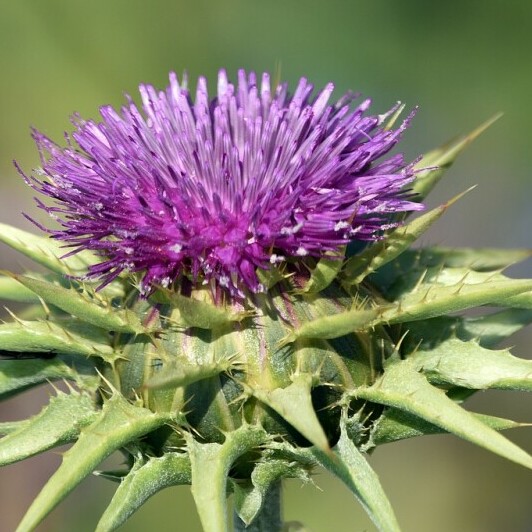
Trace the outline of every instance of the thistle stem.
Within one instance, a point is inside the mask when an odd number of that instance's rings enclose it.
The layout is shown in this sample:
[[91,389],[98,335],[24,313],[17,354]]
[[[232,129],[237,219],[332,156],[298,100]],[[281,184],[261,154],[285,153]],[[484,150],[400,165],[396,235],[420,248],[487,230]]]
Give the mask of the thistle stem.
[[269,489],[264,498],[263,506],[254,520],[250,525],[246,527],[245,523],[242,521],[236,512],[234,512],[234,532],[281,532],[282,528],[281,503],[281,498],[282,488],[280,480]]

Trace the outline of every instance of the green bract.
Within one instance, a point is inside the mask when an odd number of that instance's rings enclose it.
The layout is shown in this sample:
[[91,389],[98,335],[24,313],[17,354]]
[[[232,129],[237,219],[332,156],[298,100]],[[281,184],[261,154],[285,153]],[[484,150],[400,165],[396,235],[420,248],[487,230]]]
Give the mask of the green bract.
[[[532,321],[532,280],[514,280],[503,275],[504,268],[531,255],[525,250],[410,248],[417,238],[447,210],[452,201],[400,226],[356,255],[306,262],[311,272],[302,282],[275,268],[261,275],[269,290],[234,305],[213,304],[210,291],[194,289],[189,297],[161,287],[146,300],[139,297],[137,279],[123,275],[97,293],[93,284],[72,278],[97,260],[89,252],[62,259],[63,251],[55,241],[2,225],[0,240],[50,269],[48,274],[1,275],[0,298],[27,304],[25,311],[0,325],[0,351],[14,356],[0,361],[0,394],[6,398],[47,381],[67,380],[68,392],[58,392],[41,412],[30,419],[1,425],[0,464],[4,466],[66,443],[72,443],[60,466],[29,509],[18,531],[33,530],[41,520],[110,454],[121,450],[129,464],[123,472],[98,472],[120,483],[96,528],[100,532],[115,530],[152,495],[168,486],[190,484],[203,527],[208,532],[228,530],[227,497],[233,495],[237,530],[255,521],[249,530],[277,530],[281,523],[264,521],[271,495],[284,477],[308,480],[314,466],[322,466],[343,481],[366,510],[380,531],[396,531],[400,528],[377,477],[363,455],[378,445],[419,435],[448,431],[530,469],[532,457],[498,432],[520,423],[470,412],[459,401],[475,391],[491,388],[532,391],[532,362],[513,357],[508,350],[494,350],[498,343]],[[438,166],[421,172],[413,189],[423,198],[465,145],[486,127],[429,154],[422,164]],[[455,313],[483,305],[502,308],[474,318]],[[17,353],[33,353],[33,358],[17,357]]]

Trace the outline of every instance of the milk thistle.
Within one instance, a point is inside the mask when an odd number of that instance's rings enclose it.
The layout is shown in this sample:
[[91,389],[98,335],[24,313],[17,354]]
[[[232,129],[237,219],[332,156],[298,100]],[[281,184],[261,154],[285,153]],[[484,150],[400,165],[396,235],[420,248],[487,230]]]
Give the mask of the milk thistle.
[[181,285],[186,277],[195,285],[208,284],[242,300],[246,294],[264,291],[255,270],[269,270],[273,263],[277,268],[310,255],[318,259],[354,240],[373,240],[390,226],[390,214],[420,209],[422,205],[406,200],[404,188],[414,177],[413,165],[405,166],[401,154],[375,163],[395,146],[408,120],[396,131],[381,127],[393,110],[383,116],[366,116],[369,99],[351,111],[349,94],[335,105],[328,104],[334,85],[329,84],[312,100],[313,86],[302,78],[292,96],[288,95],[286,83],[271,89],[269,75],[264,73],[259,87],[254,73],[240,72],[237,87],[229,83],[225,71],[219,72],[216,99],[210,102],[204,77],[198,80],[195,102],[191,102],[186,80],[180,84],[174,73],[166,92],[157,92],[152,86],[140,85],[144,117],[131,100],[119,115],[110,107],[101,108],[102,123],[75,119],[76,130],[72,137],[83,151],[70,147],[63,149],[35,130],[33,136],[42,155],[42,174],[28,183],[56,203],[53,208],[40,204],[50,215],[59,216],[62,228],[52,233],[54,237],[80,249],[96,250],[106,260],[90,266],[88,276],[111,281],[124,271],[143,272],[142,292],[150,291],[153,285]]
[[[236,86],[220,71],[215,99],[209,99],[206,79],[199,78],[194,99],[186,82],[172,74],[165,92],[141,84],[142,109],[129,99],[120,112],[102,106],[100,123],[74,116],[75,129],[64,148],[34,129],[33,136],[41,155],[41,168],[24,178],[39,195],[37,202],[57,223],[46,238],[1,225],[0,240],[47,267],[51,273],[4,274],[0,279],[0,298],[28,303],[23,313],[0,326],[0,350],[10,358],[0,361],[0,392],[4,398],[51,379],[69,381],[68,392],[58,390],[42,412],[29,420],[0,425],[0,465],[9,464],[66,443],[74,444],[21,522],[19,531],[31,531],[56,505],[107,457],[118,450],[125,456],[124,470],[98,472],[119,485],[96,530],[115,530],[153,494],[171,485],[190,484],[202,525],[207,532],[228,531],[227,498],[233,498],[235,530],[281,531],[280,492],[283,478],[295,477],[308,482],[313,468],[320,465],[341,479],[360,501],[380,531],[399,531],[394,512],[364,455],[381,444],[423,434],[451,432],[530,469],[532,458],[497,431],[521,425],[514,421],[468,412],[460,403],[476,390],[491,388],[532,390],[532,364],[494,346],[532,320],[532,281],[508,279],[502,269],[530,255],[526,250],[411,248],[411,244],[458,198],[408,221],[457,154],[489,124],[412,162],[390,153],[413,118],[413,112],[396,127],[403,105],[380,115],[369,114],[370,101],[348,94],[331,104],[332,84],[315,93],[312,84],[302,78],[291,95],[286,84],[271,85],[269,76],[240,71]],[[485,304],[503,309],[471,318],[456,313]]]

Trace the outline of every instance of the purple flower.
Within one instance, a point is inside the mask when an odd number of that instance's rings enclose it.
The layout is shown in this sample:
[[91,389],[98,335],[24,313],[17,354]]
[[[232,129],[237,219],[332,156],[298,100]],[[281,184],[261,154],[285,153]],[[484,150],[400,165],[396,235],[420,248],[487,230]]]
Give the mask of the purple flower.
[[50,207],[38,200],[38,204],[63,226],[51,234],[77,250],[96,250],[103,259],[87,273],[107,284],[123,271],[143,272],[142,290],[147,293],[154,284],[168,285],[184,276],[195,282],[225,288],[232,296],[243,297],[245,291],[262,291],[256,272],[257,268],[268,269],[272,264],[297,261],[306,256],[320,257],[353,240],[374,240],[392,225],[392,214],[421,209],[420,204],[408,200],[404,187],[414,178],[413,164],[406,165],[401,153],[380,159],[393,148],[409,122],[410,116],[397,130],[389,130],[382,125],[396,108],[383,115],[366,115],[370,99],[353,108],[349,106],[355,97],[349,93],[333,104],[329,104],[334,85],[330,84],[313,97],[313,86],[302,78],[292,96],[288,93],[286,83],[271,89],[269,74],[263,74],[259,84],[254,73],[239,72],[237,86],[230,84],[223,69],[218,76],[217,98],[209,101],[206,78],[199,78],[194,102],[190,96],[185,78],[181,84],[172,72],[167,90],[158,92],[151,85],[140,85],[143,114],[130,98],[119,114],[109,106],[101,107],[102,122],[86,121],[75,115],[73,138],[80,150],[69,141],[64,149],[36,130],[32,133],[41,154],[42,168],[27,181],[33,188],[56,201]]

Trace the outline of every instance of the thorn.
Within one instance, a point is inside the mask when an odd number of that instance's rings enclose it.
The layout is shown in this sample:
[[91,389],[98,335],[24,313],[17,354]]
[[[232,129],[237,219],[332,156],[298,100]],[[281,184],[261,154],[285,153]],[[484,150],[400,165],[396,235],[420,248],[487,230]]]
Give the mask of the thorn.
[[426,291],[421,300],[421,302],[427,302],[428,300],[429,293],[430,293],[434,286],[435,285],[429,285],[428,289]]
[[[238,408],[241,412],[243,416],[245,414],[244,413],[243,409],[245,401],[249,400],[249,395],[245,395],[247,394],[243,391],[240,395],[231,400],[228,404],[230,406],[239,404]],[[234,382],[238,383],[239,382],[234,379],[233,378]]]
[[415,355],[419,350],[423,342],[422,338],[421,340],[419,340],[417,344],[414,348],[412,352],[411,352],[409,356]]
[[22,326],[25,326],[27,322],[19,318],[15,315],[13,311],[6,307],[3,308],[7,311],[7,312],[17,323],[18,324]]
[[[110,396],[112,397],[116,395],[120,395],[120,393],[110,381],[106,378],[104,376],[99,369],[95,369],[97,373],[101,379],[107,386],[112,395]],[[104,391],[102,387],[99,388],[102,392]]]
[[464,191],[458,194],[449,200],[440,207],[444,211],[448,209],[448,208],[467,194],[478,186],[479,185],[475,184]]
[[459,295],[461,291],[464,287],[465,285],[466,287],[465,283],[460,283],[462,284],[459,284],[458,288],[454,293],[454,295]]
[[[62,327],[62,330],[67,339],[73,342],[74,344],[75,340],[75,339],[73,335],[67,329],[63,329]],[[96,351],[94,348],[93,349],[96,353]],[[51,329],[51,324],[50,326],[50,331]],[[48,321],[47,323],[49,323]]]
[[[438,284],[440,277],[445,269],[445,261],[438,266],[438,270],[436,274],[435,280]],[[426,271],[428,272],[428,268]]]
[[39,296],[38,298],[42,307],[43,307],[46,316],[47,321],[50,317],[51,315],[51,312],[45,301]]
[[280,350],[289,344],[294,343],[297,339],[298,338],[296,329],[291,330],[287,335],[277,342],[276,349],[276,350]]
[[71,394],[73,394],[77,393],[81,395],[81,394],[68,380],[64,379],[63,380],[63,381],[65,385],[69,390],[70,395]]
[[[47,384],[50,385],[50,386],[57,396],[58,396],[61,394],[65,395],[55,384],[55,383],[48,379],[46,379]],[[67,381],[63,380],[64,383],[67,383],[65,382]]]
[[413,292],[417,291],[420,287],[425,279],[428,273],[428,269],[427,267],[422,273],[420,277],[413,288],[412,291]]
[[465,272],[465,273],[462,277],[459,282],[466,284],[465,282],[468,276],[470,275],[471,271],[469,270]]

